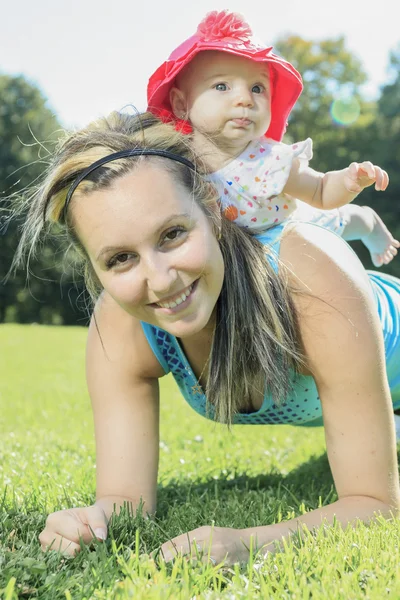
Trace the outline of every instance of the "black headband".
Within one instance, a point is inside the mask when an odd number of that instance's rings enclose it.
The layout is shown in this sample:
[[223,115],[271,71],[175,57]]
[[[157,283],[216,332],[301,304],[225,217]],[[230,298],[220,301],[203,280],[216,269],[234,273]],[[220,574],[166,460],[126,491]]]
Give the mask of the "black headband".
[[156,156],[165,157],[180,163],[195,171],[196,169],[195,165],[187,159],[179,155],[164,150],[148,149],[131,149],[110,154],[96,161],[88,167],[77,177],[69,188],[61,215],[61,219],[65,221],[68,208],[70,202],[73,194],[78,186],[88,175],[101,166],[109,162],[122,158],[137,156]]

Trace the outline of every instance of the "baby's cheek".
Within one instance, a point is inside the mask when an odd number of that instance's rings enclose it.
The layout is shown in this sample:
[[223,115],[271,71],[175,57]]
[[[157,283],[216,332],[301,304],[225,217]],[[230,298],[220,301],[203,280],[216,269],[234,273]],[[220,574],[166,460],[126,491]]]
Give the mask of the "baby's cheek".
[[209,132],[211,133],[218,129],[220,124],[220,118],[218,112],[213,112],[206,108],[202,107],[202,109],[196,110],[191,111],[190,115],[189,115],[192,127],[196,130],[204,132]]

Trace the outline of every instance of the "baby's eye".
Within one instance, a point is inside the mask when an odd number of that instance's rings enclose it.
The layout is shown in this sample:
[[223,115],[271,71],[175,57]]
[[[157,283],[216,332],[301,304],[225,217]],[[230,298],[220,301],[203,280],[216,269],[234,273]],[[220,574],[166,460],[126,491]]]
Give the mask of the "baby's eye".
[[261,85],[261,84],[257,84],[252,87],[252,92],[256,94],[262,94],[265,90],[264,86]]
[[219,83],[214,86],[217,91],[227,91],[227,85],[223,83]]

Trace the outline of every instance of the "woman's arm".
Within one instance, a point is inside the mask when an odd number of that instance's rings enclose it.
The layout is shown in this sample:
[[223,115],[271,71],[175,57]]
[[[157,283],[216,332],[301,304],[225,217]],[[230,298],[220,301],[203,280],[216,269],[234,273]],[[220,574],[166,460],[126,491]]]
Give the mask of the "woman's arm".
[[311,529],[325,522],[332,523],[335,519],[344,526],[357,520],[370,521],[376,512],[388,517],[400,509],[400,497],[392,404],[386,376],[383,337],[369,281],[364,269],[355,254],[341,239],[327,231],[309,224],[297,223],[286,228],[281,244],[281,260],[288,270],[292,285],[301,292],[294,294],[308,367],[315,378],[322,404],[327,452],[339,500],[294,519],[277,524],[238,530],[223,528],[203,527],[177,537],[163,545],[162,551],[167,561],[173,557],[178,549],[189,554],[194,541],[205,549],[205,553],[218,562],[227,558],[228,562],[247,560],[251,539],[254,547],[274,550],[274,543],[289,536],[304,524]]
[[97,473],[96,504],[102,507],[108,517],[113,511],[114,503],[118,508],[128,500],[134,511],[142,500],[144,511],[150,513],[155,512],[159,447],[159,399],[158,378],[164,374],[145,337],[140,322],[127,314],[110,297],[104,296],[95,313],[96,323],[93,318],[89,330],[87,349],[87,381],[92,404],[95,428]]
[[367,276],[357,257],[341,240],[311,225],[297,224],[284,235],[281,247],[281,258],[291,272],[292,284],[305,292],[295,295],[304,349],[309,367],[314,376],[322,403],[327,452],[339,500],[333,504],[313,511],[296,519],[270,526],[244,530],[246,536],[255,535],[260,545],[286,536],[303,524],[311,528],[319,525],[325,520],[332,524],[334,517],[343,525],[359,520],[368,521],[377,511],[388,517],[400,508],[400,497],[392,403],[386,375],[383,339],[380,323]]
[[80,551],[80,540],[88,544],[94,536],[103,540],[107,535],[107,522],[113,511],[128,503],[133,511],[143,502],[143,510],[148,513],[155,512],[159,445],[159,402],[158,379],[164,373],[148,344],[139,322],[127,314],[110,298],[104,295],[98,303],[89,330],[87,346],[87,380],[93,408],[96,441],[97,497],[94,506],[73,508],[50,514],[47,519],[45,528],[39,537],[43,549],[51,548],[73,554]]

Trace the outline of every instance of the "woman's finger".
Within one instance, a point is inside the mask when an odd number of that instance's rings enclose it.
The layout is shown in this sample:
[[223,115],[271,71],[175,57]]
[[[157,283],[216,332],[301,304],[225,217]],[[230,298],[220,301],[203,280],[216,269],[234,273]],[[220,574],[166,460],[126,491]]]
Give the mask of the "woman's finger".
[[81,509],[79,512],[79,517],[85,526],[82,537],[85,543],[89,543],[95,537],[100,540],[105,540],[107,537],[107,520],[104,511],[98,506],[94,505],[89,507]]
[[189,553],[188,548],[185,544],[181,543],[176,543],[171,541],[162,545],[160,552],[160,556],[165,562],[169,562],[175,559],[179,555],[185,555]]
[[80,539],[86,544],[90,543],[95,538],[105,540],[107,533],[107,529],[104,512],[98,507],[90,507],[87,509],[75,509],[56,512],[49,515],[46,521],[46,526],[39,538],[42,545],[49,546],[57,536],[66,540],[66,543],[72,543],[79,548]]
[[53,532],[48,532],[47,533],[45,529],[39,536],[39,540],[43,551],[54,551],[64,553],[73,556],[75,556],[81,549],[80,545],[57,534]]
[[189,560],[197,559],[207,563],[210,560],[214,565],[217,562],[215,558],[210,558],[210,540],[201,540],[194,538],[189,539],[185,536],[184,540],[182,535],[177,538],[165,543],[160,550],[160,555],[165,562],[173,561],[178,555],[186,557]]
[[53,513],[49,515],[46,521],[46,526],[44,532],[47,536],[53,534],[57,534],[67,539],[68,540],[79,544],[80,537],[86,544],[93,539],[93,535],[91,535],[86,524],[81,521],[76,515],[75,511],[70,511],[66,510]]

